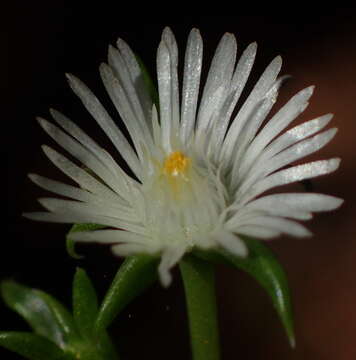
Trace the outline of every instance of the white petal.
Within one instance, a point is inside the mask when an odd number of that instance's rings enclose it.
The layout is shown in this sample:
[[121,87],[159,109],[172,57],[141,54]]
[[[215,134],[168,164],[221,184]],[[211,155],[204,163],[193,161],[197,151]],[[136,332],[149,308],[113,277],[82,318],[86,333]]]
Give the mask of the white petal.
[[[127,181],[133,181],[121,168],[112,157],[109,153],[102,148],[74,123],[68,118],[58,111],[50,108],[50,112],[55,121],[65,130],[86,148],[95,155],[110,172],[112,172],[115,177],[115,182],[117,183],[117,187],[114,189],[127,190],[127,186],[126,185]],[[124,193],[121,191],[120,195],[125,195],[125,191]]]
[[[144,127],[152,134],[152,129],[150,121],[152,105],[152,100],[140,66],[134,54],[128,45],[120,37],[117,42],[117,46],[119,50],[119,56],[122,60],[125,66],[115,69],[122,74],[122,80],[126,79],[125,81],[125,85],[128,89],[128,91],[132,96],[131,100],[139,119],[145,123]],[[129,75],[129,79],[124,78],[126,73]]]
[[256,182],[271,173],[279,169],[320,149],[324,146],[335,136],[337,129],[333,128],[302,141],[290,147],[269,159],[263,156],[251,167],[249,172],[245,177],[245,181],[240,186],[241,193],[249,188]]
[[82,81],[72,75],[67,74],[68,81],[72,89],[82,102],[88,111],[94,118],[115,146],[137,177],[140,177],[140,165],[137,156],[126,138],[115,124],[107,112],[95,96]]
[[312,218],[310,210],[303,209],[297,208],[286,202],[284,202],[279,199],[274,197],[274,195],[269,195],[256,199],[244,206],[244,211],[258,211],[263,213],[267,215],[278,216],[300,220],[308,220]]
[[120,115],[127,129],[134,144],[140,159],[142,163],[142,150],[140,144],[142,143],[150,149],[152,148],[153,141],[150,132],[146,128],[146,132],[143,126],[143,122],[138,120],[131,104],[129,95],[125,93],[125,90],[120,82],[116,77],[111,67],[104,63],[102,63],[99,68],[101,77],[105,87],[116,109]]
[[150,253],[150,247],[142,244],[130,243],[122,243],[124,244],[120,244],[112,246],[111,249],[114,254],[120,256],[125,257],[133,255]]
[[300,113],[304,111],[308,104],[308,101],[312,94],[315,86],[311,86],[301,91],[291,98],[267,123],[253,141],[249,150],[248,156],[257,157],[262,150],[270,141],[290,124]]
[[117,42],[117,46],[124,60],[131,77],[132,82],[134,86],[142,108],[144,115],[144,117],[151,132],[152,131],[150,122],[152,105],[152,99],[147,88],[147,85],[144,79],[144,75],[141,70],[141,66],[138,62],[135,55],[125,41],[119,38]]
[[158,114],[157,109],[155,105],[153,105],[152,110],[152,125],[154,141],[157,147],[160,147],[162,143],[161,136],[161,130],[158,119]]
[[179,123],[180,118],[179,109],[179,95],[178,76],[177,72],[178,64],[178,49],[176,41],[174,35],[169,27],[166,27],[163,31],[162,35],[162,39],[165,43],[169,52],[170,64],[170,69],[171,87],[170,91],[171,97],[171,115],[172,129],[175,135],[178,135]]
[[250,171],[252,164],[259,159],[258,161],[263,158],[263,161],[270,158],[276,154],[292,145],[297,142],[309,136],[314,134],[326,126],[332,118],[332,114],[328,114],[312,120],[311,120],[300,125],[294,127],[278,137],[272,142],[262,151],[258,152],[254,146],[255,143],[253,142],[246,152],[246,156],[242,159],[241,165],[239,171],[239,175],[242,179],[246,175],[247,171]]
[[304,164],[285,169],[268,176],[264,179],[255,184],[247,193],[240,194],[236,197],[240,197],[239,201],[243,204],[262,193],[268,190],[278,186],[287,184],[323,175],[330,173],[336,170],[339,165],[341,160],[338,158],[333,158],[333,159],[317,161]]
[[50,112],[54,120],[65,130],[86,148],[90,151],[111,171],[115,174],[120,174],[121,176],[125,173],[121,170],[117,164],[103,148],[102,148],[81,129],[67,117],[58,111],[50,108]]
[[283,134],[277,138],[264,150],[270,157],[274,155],[292,145],[297,142],[302,140],[314,134],[319,131],[323,128],[329,123],[333,116],[332,114],[328,114],[306,122],[294,127]]
[[[284,218],[268,216],[256,216],[250,218],[247,223],[241,224],[244,225],[257,226],[269,228],[276,230],[282,233],[290,235],[296,237],[306,237],[311,236],[310,231],[300,224],[291,220],[284,219]],[[240,234],[238,226],[236,232]]]
[[270,161],[266,162],[266,166],[268,166],[267,173],[271,173],[293,162],[317,151],[326,145],[330,141],[331,141],[338,131],[335,127],[324,132],[302,141],[294,145],[274,156]]
[[118,181],[116,176],[101,162],[100,158],[97,157],[95,153],[93,153],[71,137],[66,134],[58,128],[46,120],[41,118],[37,118],[42,128],[60,145],[66,150],[80,161],[85,166],[92,171],[108,185],[117,193],[119,194],[123,193],[125,189],[118,187]]
[[121,230],[94,230],[96,231],[91,231],[75,232],[70,234],[70,238],[75,241],[88,242],[95,242],[109,244],[127,243],[134,244],[138,244],[143,245],[149,243],[150,239],[144,236]]
[[202,65],[203,43],[199,32],[197,29],[193,29],[190,34],[188,40],[185,57],[183,84],[182,96],[181,119],[181,125],[180,134],[184,145],[190,137],[195,125],[195,120],[199,90],[200,78]]
[[267,209],[269,205],[269,207],[274,209],[283,206],[287,206],[300,211],[316,212],[327,211],[333,210],[337,208],[343,203],[342,199],[332,196],[328,195],[313,193],[285,193],[279,194],[268,195],[256,200],[255,200],[246,206],[255,203],[256,208],[262,204],[265,204]]
[[163,251],[162,255],[161,256],[161,261],[158,268],[159,277],[161,282],[164,287],[168,287],[172,281],[172,277],[170,271],[173,266],[176,265],[186,251],[186,248],[182,246],[172,246]]
[[282,62],[281,57],[278,56],[271,62],[262,75],[256,84],[254,88],[245,102],[238,113],[231,126],[227,133],[224,143],[224,148],[222,154],[223,158],[227,159],[231,158],[235,143],[238,136],[239,136],[244,125],[255,108],[255,107],[264,97],[275,81],[280,70]]
[[120,52],[115,48],[109,45],[108,57],[108,61],[110,66],[119,82],[124,94],[124,100],[130,110],[131,115],[140,126],[140,128],[144,136],[146,143],[151,144],[152,142],[152,134],[150,128],[149,128],[147,119],[145,119],[145,114],[143,109],[139,98],[137,93],[135,84],[132,79],[128,68]]
[[221,144],[225,135],[227,127],[229,123],[231,115],[235,107],[237,102],[240,97],[248,78],[252,68],[255,59],[257,48],[257,43],[251,43],[245,50],[239,60],[234,73],[231,83],[231,87],[230,91],[233,96],[229,105],[224,114],[220,114],[220,119],[217,123],[216,130],[216,147],[218,148]]
[[83,215],[104,216],[115,218],[124,223],[125,221],[130,222],[134,222],[138,220],[130,207],[120,206],[116,201],[108,202],[110,201],[95,203],[85,203],[76,201],[59,199],[55,198],[40,198],[38,200],[43,207],[52,212],[63,213],[69,211],[80,213]]
[[47,146],[42,146],[43,151],[47,156],[59,169],[76,182],[83,188],[106,199],[111,199],[116,198],[120,201],[116,193],[103,184],[97,180],[86,171],[76,165],[65,157],[54,150]]
[[196,132],[199,134],[210,127],[210,122],[214,111],[221,107],[225,98],[230,90],[230,84],[232,77],[236,59],[236,52],[237,46],[235,36],[232,34],[226,33],[219,43],[212,61],[204,89],[198,112]]
[[140,235],[144,235],[145,231],[144,227],[140,225],[125,221],[112,217],[102,215],[98,215],[86,213],[83,213],[79,211],[69,209],[64,212],[58,212],[54,213],[50,212],[32,212],[23,214],[23,216],[33,220],[40,221],[60,223],[69,223],[98,224],[118,229],[126,230]]
[[226,250],[237,256],[244,257],[248,256],[248,250],[246,245],[242,239],[228,231],[222,231],[217,234],[216,241]]
[[247,150],[248,145],[250,144],[253,138],[256,134],[260,126],[270,111],[276,100],[278,95],[278,91],[283,82],[286,77],[281,77],[276,81],[268,92],[263,100],[258,104],[257,104],[255,109],[252,113],[250,118],[245,124],[242,129],[241,134],[236,140],[236,145],[237,149],[234,155],[233,166],[231,174],[231,188],[235,190],[237,186],[241,177],[240,172],[240,167]]
[[46,178],[36,174],[28,174],[29,178],[36,184],[44,189],[63,196],[71,198],[77,200],[87,202],[92,201],[97,198],[91,193],[85,190],[69,185],[53,180]]
[[265,239],[269,239],[274,238],[280,236],[281,232],[279,230],[265,227],[266,226],[252,225],[244,225],[236,226],[230,225],[229,227],[231,231],[237,232],[238,234],[253,237],[251,238]]
[[171,140],[172,118],[172,85],[171,62],[170,54],[167,45],[162,40],[158,48],[157,57],[157,73],[159,94],[160,116],[160,123],[162,131],[162,144],[167,153],[171,152]]

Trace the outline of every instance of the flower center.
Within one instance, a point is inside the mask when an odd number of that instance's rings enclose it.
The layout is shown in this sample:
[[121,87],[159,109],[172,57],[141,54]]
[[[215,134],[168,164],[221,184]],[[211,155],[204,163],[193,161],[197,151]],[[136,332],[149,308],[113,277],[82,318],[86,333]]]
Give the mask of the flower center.
[[191,159],[190,158],[185,156],[182,152],[178,151],[175,151],[170,154],[165,160],[163,166],[163,173],[171,177],[184,176],[187,172],[187,171],[190,167],[191,163]]

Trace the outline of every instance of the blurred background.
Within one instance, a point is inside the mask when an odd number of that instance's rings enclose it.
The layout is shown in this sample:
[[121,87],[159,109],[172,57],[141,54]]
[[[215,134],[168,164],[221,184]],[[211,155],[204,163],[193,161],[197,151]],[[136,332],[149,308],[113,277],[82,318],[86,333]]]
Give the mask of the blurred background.
[[[266,360],[352,360],[356,358],[356,279],[355,193],[356,71],[356,17],[351,15],[355,9],[334,10],[332,15],[292,17],[285,16],[184,16],[136,17],[134,13],[98,4],[94,8],[69,6],[63,1],[25,4],[16,0],[12,9],[6,9],[1,31],[2,41],[0,61],[2,113],[2,142],[5,146],[7,173],[7,234],[3,235],[0,257],[0,279],[9,278],[49,292],[70,307],[71,283],[76,266],[84,267],[94,282],[100,297],[104,294],[122,260],[113,257],[106,247],[82,245],[77,250],[87,256],[81,261],[70,259],[66,252],[64,237],[70,226],[32,222],[21,217],[21,212],[39,210],[36,198],[49,195],[28,181],[26,174],[32,172],[63,181],[68,181],[45,157],[40,148],[41,143],[56,146],[37,124],[35,116],[49,117],[48,108],[53,107],[65,113],[100,142],[107,144],[95,124],[67,85],[64,72],[72,72],[87,83],[113,114],[115,114],[101,83],[97,68],[106,58],[107,44],[114,44],[118,36],[126,40],[154,74],[156,50],[163,27],[169,24],[177,38],[181,55],[190,29],[195,26],[200,29],[204,40],[206,69],[220,38],[226,31],[236,34],[240,53],[251,41],[257,41],[259,46],[255,68],[249,84],[250,88],[266,66],[277,55],[282,55],[284,62],[282,73],[294,76],[283,89],[277,107],[302,88],[315,83],[316,89],[309,107],[297,121],[302,121],[330,112],[336,114],[331,125],[339,128],[337,138],[311,158],[320,159],[336,156],[342,157],[341,168],[336,173],[313,181],[313,190],[345,198],[345,203],[339,211],[315,216],[308,226],[315,235],[312,239],[300,240],[283,237],[269,244],[285,267],[293,296],[297,346],[295,350],[290,349],[278,318],[266,294],[245,274],[220,266],[218,270],[218,295],[223,359]],[[167,291],[156,285],[135,301],[123,312],[112,327],[112,334],[124,359],[154,358],[159,359],[190,359],[190,353],[183,292],[179,274],[175,271],[175,281]],[[27,330],[27,324],[0,303],[0,330]],[[0,349],[1,359],[21,359],[16,355]]]

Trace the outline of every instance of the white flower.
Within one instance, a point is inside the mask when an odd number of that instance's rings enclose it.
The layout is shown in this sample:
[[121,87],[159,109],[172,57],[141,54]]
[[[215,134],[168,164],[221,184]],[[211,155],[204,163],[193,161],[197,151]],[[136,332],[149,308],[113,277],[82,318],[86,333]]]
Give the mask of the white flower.
[[83,132],[80,128],[59,112],[51,110],[52,116],[62,129],[43,119],[39,119],[40,124],[53,139],[90,171],[85,170],[46,145],[42,149],[53,163],[78,184],[79,188],[31,174],[30,178],[42,188],[74,200],[47,198],[38,200],[50,212],[36,212],[24,214],[31,219],[65,223],[94,223],[106,225],[108,229],[73,234],[74,240],[110,243],[115,254],[123,256],[142,253],[161,254],[159,273],[162,283],[167,286],[171,282],[170,269],[192,248],[209,249],[221,247],[239,256],[247,256],[247,248],[240,234],[267,240],[283,233],[298,237],[310,236],[310,231],[294,220],[306,220],[312,218],[312,212],[333,210],[343,203],[341,199],[325,195],[308,193],[290,193],[261,195],[272,188],[329,173],[337,169],[340,160],[336,158],[284,168],[289,164],[320,149],[333,138],[336,132],[335,128],[319,133],[333,117],[328,114],[294,127],[282,133],[307,106],[314,87],[309,87],[296,94],[263,126],[264,121],[275,102],[283,78],[277,78],[281,65],[281,57],[276,57],[268,66],[241,107],[234,111],[251,70],[256,52],[256,43],[249,45],[236,64],[236,40],[232,34],[224,34],[214,55],[200,101],[198,102],[203,49],[202,40],[198,30],[193,29],[189,35],[185,57],[182,93],[180,100],[177,70],[178,60],[177,44],[171,30],[166,28],[163,32],[157,55],[157,70],[159,97],[159,112],[154,105],[144,85],[142,72],[132,51],[124,41],[119,39],[116,48],[109,46],[108,64],[100,65],[100,73],[108,94],[124,122],[133,143],[133,148],[93,93],[77,78],[68,74],[70,86],[115,146],[136,177],[132,178],[120,168],[115,159]]

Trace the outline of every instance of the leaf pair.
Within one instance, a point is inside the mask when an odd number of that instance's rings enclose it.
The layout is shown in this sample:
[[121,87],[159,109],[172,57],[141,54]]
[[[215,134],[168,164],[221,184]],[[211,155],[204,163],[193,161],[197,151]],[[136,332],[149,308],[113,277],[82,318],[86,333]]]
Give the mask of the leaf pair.
[[73,315],[60,303],[56,299],[42,291],[23,286],[13,281],[4,281],[1,286],[2,296],[6,304],[24,318],[34,332],[0,332],[0,345],[25,357],[32,360],[73,360],[79,358],[83,360],[97,360],[118,359],[115,351],[105,331],[94,332],[94,325],[98,309],[95,291],[84,270],[78,269],[75,275],[73,285]]

